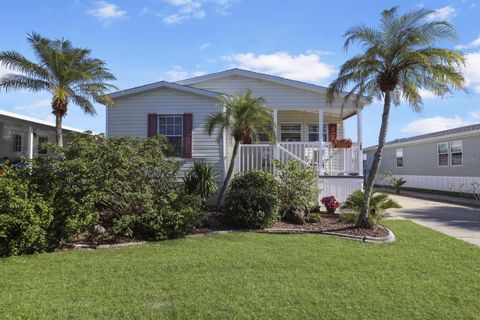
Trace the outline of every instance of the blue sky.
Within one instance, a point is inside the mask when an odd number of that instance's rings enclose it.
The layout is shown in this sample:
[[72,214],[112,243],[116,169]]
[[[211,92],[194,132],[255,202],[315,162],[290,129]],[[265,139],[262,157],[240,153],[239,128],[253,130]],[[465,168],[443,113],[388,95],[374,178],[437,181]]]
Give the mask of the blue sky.
[[[474,123],[480,120],[480,0],[436,1],[366,1],[248,0],[152,0],[62,1],[58,0],[28,1],[5,1],[0,12],[0,50],[16,50],[33,59],[26,40],[27,33],[34,31],[51,38],[69,38],[75,46],[92,48],[92,55],[105,60],[118,80],[115,84],[121,89],[161,80],[171,81],[234,67],[240,67],[319,84],[326,85],[334,78],[337,68],[356,51],[344,53],[342,35],[350,26],[358,24],[376,25],[380,11],[399,4],[402,10],[409,10],[423,6],[436,11],[436,16],[453,22],[457,28],[458,39],[439,44],[451,48],[456,47],[465,52],[469,64],[465,70],[471,94],[459,93],[443,99],[434,98],[428,93],[424,94],[424,110],[419,115],[413,112],[404,104],[394,109],[391,115],[389,140]],[[2,91],[0,95],[0,109],[51,120],[49,94]],[[85,116],[77,107],[71,105],[64,124],[103,133],[105,125],[104,108],[98,105],[98,117]],[[381,104],[372,104],[364,111],[364,145],[376,144],[381,114]],[[347,121],[347,135],[356,138],[355,121]],[[0,66],[0,74],[7,72]]]

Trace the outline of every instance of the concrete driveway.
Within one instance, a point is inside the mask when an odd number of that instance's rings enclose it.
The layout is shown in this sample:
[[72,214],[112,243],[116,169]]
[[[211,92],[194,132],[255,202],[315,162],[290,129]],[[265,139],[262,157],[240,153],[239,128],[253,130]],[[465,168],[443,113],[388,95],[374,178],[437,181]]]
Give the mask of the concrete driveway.
[[402,207],[401,209],[390,209],[389,212],[392,217],[402,218],[411,220],[419,224],[470,243],[480,247],[480,209],[476,208],[458,205],[450,204],[434,201],[403,196],[391,195],[391,198],[399,202]]

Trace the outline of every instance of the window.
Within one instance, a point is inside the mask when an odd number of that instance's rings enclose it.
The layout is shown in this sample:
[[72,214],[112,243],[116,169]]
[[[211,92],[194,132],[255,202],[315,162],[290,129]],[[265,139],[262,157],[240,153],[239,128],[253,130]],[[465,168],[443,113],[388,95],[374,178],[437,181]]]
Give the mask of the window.
[[448,144],[446,141],[445,143],[441,143],[437,144],[438,161],[438,165],[441,166],[448,166],[449,164],[449,149]]
[[16,152],[22,152],[22,136],[18,134],[14,134],[13,137],[13,151]]
[[459,140],[458,141],[454,141],[450,142],[450,162],[452,166],[461,166],[463,163],[463,151],[462,142],[463,141]]
[[158,128],[159,134],[164,135],[173,147],[176,156],[181,156],[182,152],[183,124],[183,115],[159,115],[159,123]]
[[[309,124],[308,127],[308,141],[319,141],[318,136],[319,128],[318,124]],[[328,125],[324,124],[323,129],[323,141],[327,141],[327,137]]]
[[280,126],[281,131],[280,132],[280,140],[283,141],[301,141],[301,124],[287,123],[282,123]]
[[39,136],[38,143],[38,154],[47,154],[47,151],[44,145],[46,143],[48,143],[48,137],[44,136]]
[[396,166],[400,168],[402,168],[404,166],[403,155],[403,148],[399,148],[401,149],[396,149]]

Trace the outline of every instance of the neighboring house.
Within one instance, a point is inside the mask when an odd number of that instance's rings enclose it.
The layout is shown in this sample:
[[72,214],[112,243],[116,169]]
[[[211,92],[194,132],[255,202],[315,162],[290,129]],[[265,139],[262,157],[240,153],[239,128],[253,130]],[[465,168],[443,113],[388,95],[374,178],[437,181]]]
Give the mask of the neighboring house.
[[[21,115],[2,110],[0,110],[0,161],[7,158],[11,161],[17,161],[24,157],[33,158],[43,151],[38,147],[44,142],[55,142],[55,124],[45,121],[26,116]],[[71,132],[84,132],[81,130],[67,127],[63,127],[63,132],[65,135]]]
[[[409,138],[399,139],[389,142],[385,146],[379,172],[391,172],[394,176],[403,177],[406,182],[405,187],[421,189],[449,191],[457,192],[468,191],[473,182],[480,182],[480,124],[476,124],[422,135]],[[376,146],[364,149],[365,169],[370,168]],[[378,179],[377,184],[386,184],[384,180]]]
[[[362,187],[361,114],[363,106],[368,102],[364,98],[358,107],[352,103],[344,104],[342,98],[330,105],[325,102],[326,87],[260,73],[238,69],[232,69],[172,83],[163,81],[116,92],[109,95],[116,103],[115,107],[107,108],[107,135],[111,137],[127,136],[142,137],[163,134],[177,147],[178,155],[184,162],[184,170],[191,166],[194,160],[201,159],[213,164],[221,180],[225,177],[232,155],[233,141],[225,136],[218,138],[216,131],[211,137],[206,134],[203,125],[210,114],[222,110],[222,106],[217,100],[220,96],[241,93],[250,88],[256,97],[263,97],[267,105],[272,108],[278,143],[266,141],[246,141],[240,146],[236,162],[235,172],[242,172],[254,169],[273,171],[272,162],[274,158],[284,161],[291,159],[299,162],[304,166],[317,166],[322,176],[322,184],[323,194],[333,194],[342,200],[353,191]],[[349,148],[334,148],[332,142],[337,139],[344,138],[343,121],[357,114],[358,140]]]

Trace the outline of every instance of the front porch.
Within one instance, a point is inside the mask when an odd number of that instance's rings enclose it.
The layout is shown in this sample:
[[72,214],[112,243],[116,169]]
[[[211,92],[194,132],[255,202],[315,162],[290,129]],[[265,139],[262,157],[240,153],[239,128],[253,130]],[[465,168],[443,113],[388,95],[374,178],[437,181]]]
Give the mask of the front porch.
[[[345,201],[349,194],[363,186],[362,128],[361,108],[349,111],[348,117],[344,117],[340,109],[330,110],[326,109],[310,110],[281,110],[273,109],[273,118],[276,141],[258,141],[251,143],[240,144],[235,162],[235,172],[247,172],[254,169],[275,173],[274,160],[284,163],[290,160],[298,161],[302,167],[315,166],[318,170],[321,180],[319,187],[321,196],[334,194],[339,201]],[[347,139],[344,133],[344,120],[356,114],[357,135],[356,140],[346,145],[340,145],[339,140]]]

